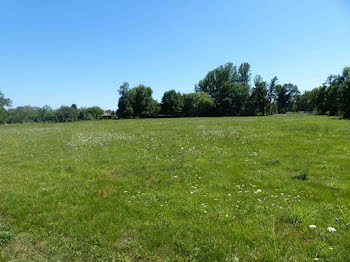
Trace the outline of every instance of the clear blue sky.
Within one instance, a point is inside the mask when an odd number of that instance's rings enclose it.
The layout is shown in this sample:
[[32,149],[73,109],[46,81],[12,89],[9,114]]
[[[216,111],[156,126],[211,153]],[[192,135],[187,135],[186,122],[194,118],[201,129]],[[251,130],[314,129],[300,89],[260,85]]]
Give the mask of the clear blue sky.
[[124,81],[129,81],[132,86],[142,83],[152,87],[155,98],[159,101],[165,91],[173,89],[183,92],[192,92],[195,84],[210,70],[229,61],[238,64],[245,61],[251,64],[253,74],[261,74],[265,80],[270,80],[273,76],[277,75],[281,83],[290,82],[298,85],[301,91],[311,89],[323,83],[328,75],[340,73],[343,67],[350,66],[350,0],[248,0],[244,1],[228,0],[109,0],[0,0],[0,91],[13,100],[13,106],[26,105],[41,106],[47,104],[53,107],[75,103],[79,106],[97,105],[107,109],[116,109],[118,96],[117,91],[119,85]]

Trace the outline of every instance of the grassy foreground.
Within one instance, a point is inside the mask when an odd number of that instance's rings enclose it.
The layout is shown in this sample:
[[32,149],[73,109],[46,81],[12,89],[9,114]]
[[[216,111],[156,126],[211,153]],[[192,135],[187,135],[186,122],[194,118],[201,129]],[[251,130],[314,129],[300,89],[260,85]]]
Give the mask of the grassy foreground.
[[[114,261],[313,261],[316,257],[323,261],[350,261],[350,122],[319,116],[284,115],[267,117],[162,119],[86,122],[59,124],[32,124],[0,126],[0,256],[1,260],[34,261]],[[328,226],[334,228],[335,232],[327,231]]]

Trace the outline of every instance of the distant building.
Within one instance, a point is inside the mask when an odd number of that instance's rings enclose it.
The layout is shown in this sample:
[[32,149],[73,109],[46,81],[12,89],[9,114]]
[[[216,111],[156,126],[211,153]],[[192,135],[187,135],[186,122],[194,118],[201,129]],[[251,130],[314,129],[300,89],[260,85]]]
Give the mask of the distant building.
[[102,114],[102,118],[103,120],[114,119],[114,112],[110,110],[106,110],[108,111],[104,111],[103,116]]

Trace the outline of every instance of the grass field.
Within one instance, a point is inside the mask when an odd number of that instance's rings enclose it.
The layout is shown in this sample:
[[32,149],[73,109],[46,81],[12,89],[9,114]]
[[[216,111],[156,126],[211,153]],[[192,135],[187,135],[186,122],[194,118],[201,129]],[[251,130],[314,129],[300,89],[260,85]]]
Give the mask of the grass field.
[[266,117],[161,119],[85,122],[58,124],[31,124],[0,126],[0,252],[2,260],[33,261],[269,261],[313,261],[316,257],[321,261],[350,261],[350,122],[319,116],[286,115]]

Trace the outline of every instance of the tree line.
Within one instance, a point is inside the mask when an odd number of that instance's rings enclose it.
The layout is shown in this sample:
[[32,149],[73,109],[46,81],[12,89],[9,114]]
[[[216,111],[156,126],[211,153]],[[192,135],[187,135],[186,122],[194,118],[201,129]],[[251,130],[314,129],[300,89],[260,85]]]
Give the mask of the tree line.
[[316,114],[334,116],[339,116],[345,118],[350,118],[350,67],[345,67],[341,75],[330,75],[322,86],[315,88],[310,91],[306,91],[300,96],[299,96],[297,101],[298,105],[298,109],[301,111],[312,111],[316,113]]
[[[99,107],[95,106],[86,108],[79,108],[74,104],[71,106],[62,106],[55,110],[48,106],[47,105],[41,108],[40,107],[24,106],[13,109],[4,110],[4,106],[11,107],[11,102],[8,98],[7,101],[1,108],[0,104],[0,124],[6,123],[11,124],[15,123],[36,122],[72,122],[82,120],[101,120],[104,113],[104,110]],[[0,93],[0,101],[1,99],[1,91]]]
[[290,83],[280,84],[276,76],[267,82],[259,75],[251,79],[251,72],[249,63],[243,63],[238,67],[231,63],[227,63],[207,73],[205,77],[196,84],[194,93],[182,94],[173,90],[165,92],[160,103],[152,98],[152,88],[141,85],[130,89],[127,82],[123,83],[119,90],[120,95],[117,113],[118,118],[176,117],[217,116],[257,116],[277,114],[283,114],[289,112],[305,111],[321,115],[340,116],[344,118],[350,118],[350,67],[344,68],[342,75],[331,75],[322,86],[301,94],[296,85]]
[[[324,115],[339,116],[345,118],[350,118],[350,67],[345,67],[341,75],[330,75],[323,85],[301,94],[296,85],[290,83],[280,84],[277,77],[265,82],[259,74],[252,79],[250,65],[243,62],[239,67],[230,62],[216,68],[207,73],[205,77],[195,85],[194,92],[186,94],[182,94],[174,90],[166,91],[163,96],[160,103],[152,97],[152,88],[142,85],[131,88],[126,81],[119,88],[118,108],[116,112],[108,112],[112,115],[120,119],[139,118],[173,117],[222,116],[259,116],[301,111]],[[104,112],[100,107],[79,108],[74,104],[70,106],[63,106],[55,110],[47,106],[41,108],[28,106],[20,107],[13,109],[8,109],[11,105],[11,99],[6,99],[0,91],[0,123],[47,122],[69,122],[81,120],[101,120]]]
[[265,115],[277,113],[284,113],[297,110],[297,99],[300,94],[296,85],[290,84],[278,84],[278,80],[276,76],[269,82],[264,81],[262,77],[258,75],[253,79],[253,83],[251,86],[251,76],[250,65],[246,63],[241,64],[238,68],[231,63],[227,63],[207,73],[207,75],[195,85],[194,93],[182,94],[173,90],[165,92],[160,103],[152,98],[152,88],[141,85],[130,89],[127,82],[123,83],[119,90],[120,98],[119,98],[117,114],[118,118],[136,118],[159,117],[185,117],[208,116],[230,116],[253,115]]

